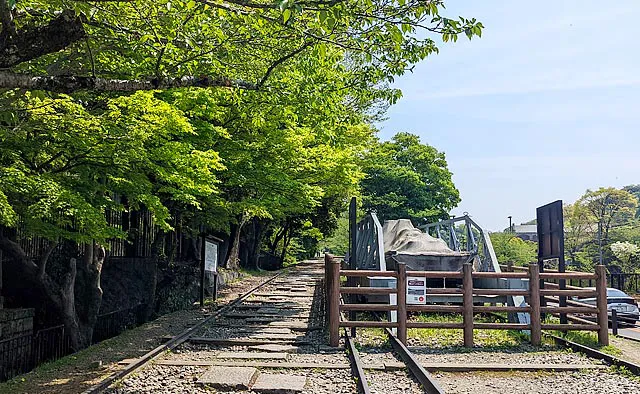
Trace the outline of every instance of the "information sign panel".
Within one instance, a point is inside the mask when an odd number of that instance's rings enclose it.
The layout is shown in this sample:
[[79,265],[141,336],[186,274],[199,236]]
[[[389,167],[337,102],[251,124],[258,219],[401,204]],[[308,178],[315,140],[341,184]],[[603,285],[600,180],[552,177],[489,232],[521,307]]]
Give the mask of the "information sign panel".
[[423,277],[407,277],[407,293],[406,300],[407,304],[419,304],[423,305],[426,304],[426,279]]
[[218,255],[218,245],[216,242],[205,240],[205,252],[204,261],[205,265],[204,269],[207,271],[217,273]]

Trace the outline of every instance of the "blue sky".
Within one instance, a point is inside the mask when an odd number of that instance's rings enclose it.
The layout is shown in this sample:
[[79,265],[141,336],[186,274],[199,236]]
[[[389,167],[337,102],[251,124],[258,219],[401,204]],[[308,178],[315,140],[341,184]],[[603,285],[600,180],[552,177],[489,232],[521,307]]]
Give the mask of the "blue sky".
[[513,1],[447,1],[446,17],[475,17],[486,25],[482,38],[441,44],[440,52],[416,66],[414,72],[398,78],[394,86],[403,90],[403,98],[388,111],[388,120],[378,125],[384,140],[401,130],[419,134],[423,141],[445,152],[456,185],[461,193],[462,203],[451,213],[460,214],[466,211],[483,226],[491,230],[500,230],[508,226],[507,216],[512,215],[516,224],[535,218],[535,207],[559,199],[572,203],[589,188],[640,183],[640,31],[640,4],[637,0],[597,1],[542,0],[535,2]]

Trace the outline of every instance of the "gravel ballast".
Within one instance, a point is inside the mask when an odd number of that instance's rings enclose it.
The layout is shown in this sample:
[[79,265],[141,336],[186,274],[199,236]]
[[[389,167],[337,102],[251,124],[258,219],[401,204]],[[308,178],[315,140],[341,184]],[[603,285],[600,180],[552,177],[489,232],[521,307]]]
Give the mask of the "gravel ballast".
[[622,375],[606,371],[590,371],[586,373],[581,372],[565,373],[546,373],[524,372],[489,373],[476,372],[472,373],[440,373],[433,375],[446,393],[503,394],[507,393],[530,394],[548,393],[556,394],[632,394],[640,392],[640,384],[637,380],[631,379]]

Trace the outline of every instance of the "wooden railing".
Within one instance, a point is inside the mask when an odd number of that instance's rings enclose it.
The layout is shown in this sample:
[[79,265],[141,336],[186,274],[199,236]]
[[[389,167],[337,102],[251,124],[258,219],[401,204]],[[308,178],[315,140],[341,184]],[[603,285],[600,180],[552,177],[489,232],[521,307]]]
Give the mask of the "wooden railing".
[[[599,344],[608,345],[608,321],[606,291],[606,271],[604,266],[597,266],[595,273],[573,272],[539,272],[538,264],[531,264],[526,271],[514,272],[473,272],[472,264],[464,264],[462,272],[440,271],[407,271],[405,263],[398,263],[395,271],[342,270],[338,261],[330,255],[325,255],[325,274],[327,311],[331,346],[339,346],[339,327],[356,327],[397,328],[398,339],[406,345],[407,328],[436,328],[463,329],[464,346],[473,347],[473,329],[500,329],[531,330],[531,343],[536,346],[541,344],[541,330],[553,330],[568,331],[572,330],[597,331]],[[462,296],[461,305],[408,305],[406,299],[408,275],[412,277],[462,279],[462,288],[427,288],[427,295],[443,295]],[[529,289],[489,289],[473,287],[473,278],[514,278],[529,279]],[[528,313],[530,317],[530,324],[512,323],[490,323],[474,322],[474,314],[485,312],[513,312]],[[341,286],[340,276],[351,277],[387,277],[396,278],[396,288],[348,287]],[[354,311],[397,312],[397,322],[381,321],[340,321],[341,311]],[[379,304],[341,304],[341,294],[376,295],[397,294],[397,305]],[[407,315],[411,312],[462,313],[463,323],[450,322],[410,322]],[[524,296],[530,302],[525,306],[516,306],[474,305],[474,296]],[[556,288],[539,288],[542,280],[572,279],[595,280],[595,289],[584,289],[571,286],[563,290]],[[541,300],[557,302],[559,296],[570,297],[596,297],[596,306],[569,300],[566,306],[541,305]],[[566,314],[572,323],[562,324],[543,323],[542,318],[543,314],[559,315]],[[595,322],[574,315],[596,315]]]

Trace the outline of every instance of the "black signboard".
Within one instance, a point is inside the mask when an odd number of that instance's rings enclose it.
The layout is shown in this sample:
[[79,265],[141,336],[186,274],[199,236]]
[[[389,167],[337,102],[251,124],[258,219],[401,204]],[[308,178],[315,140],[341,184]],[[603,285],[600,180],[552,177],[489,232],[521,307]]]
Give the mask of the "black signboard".
[[[558,259],[558,272],[565,272],[564,245],[563,205],[561,199],[552,203],[537,208],[537,224],[538,246],[538,264],[541,272],[544,272],[544,262],[548,260]],[[566,306],[566,297],[562,295],[559,299],[559,304],[561,307]],[[566,289],[566,281],[563,279],[559,281],[559,289]],[[560,314],[561,323],[566,324],[566,314]],[[540,287],[544,289],[544,280],[541,280]],[[546,304],[544,298],[541,299],[542,306]]]

